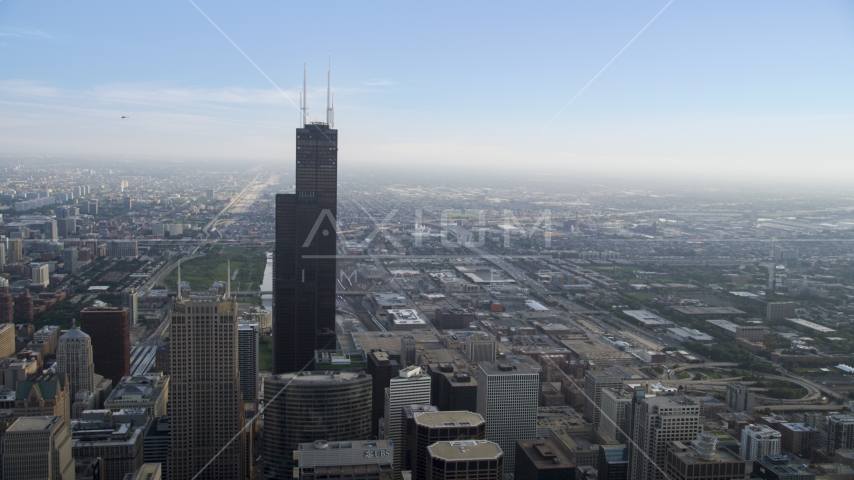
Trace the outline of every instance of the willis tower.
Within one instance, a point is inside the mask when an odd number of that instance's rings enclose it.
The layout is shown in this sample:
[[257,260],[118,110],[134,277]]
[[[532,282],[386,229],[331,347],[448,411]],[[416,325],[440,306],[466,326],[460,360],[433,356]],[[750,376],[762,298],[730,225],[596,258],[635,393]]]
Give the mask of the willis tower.
[[273,262],[273,374],[298,372],[307,365],[312,370],[315,350],[336,348],[335,323],[336,278],[337,158],[337,130],[333,129],[333,108],[328,76],[326,122],[308,121],[307,116],[305,71],[301,106],[301,127],[296,130],[296,168],[295,193],[276,195],[276,239]]

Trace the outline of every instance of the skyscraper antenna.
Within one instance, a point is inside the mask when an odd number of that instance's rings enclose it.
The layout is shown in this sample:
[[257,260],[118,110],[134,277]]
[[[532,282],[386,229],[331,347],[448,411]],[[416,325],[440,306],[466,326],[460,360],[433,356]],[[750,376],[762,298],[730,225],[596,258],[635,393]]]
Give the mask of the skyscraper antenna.
[[231,259],[227,260],[227,277],[226,288],[225,297],[226,299],[230,299],[230,282],[231,278],[230,267],[230,260]]
[[328,54],[328,74],[327,97],[327,124],[329,128],[333,128],[333,110],[331,96],[331,54]]
[[306,75],[306,65],[304,62],[304,81],[302,99],[303,97],[302,106],[303,104],[302,115],[302,127],[305,127],[307,123],[307,98]]
[[179,300],[182,298],[181,279],[181,271],[180,267],[181,261],[179,260],[177,268],[177,297]]

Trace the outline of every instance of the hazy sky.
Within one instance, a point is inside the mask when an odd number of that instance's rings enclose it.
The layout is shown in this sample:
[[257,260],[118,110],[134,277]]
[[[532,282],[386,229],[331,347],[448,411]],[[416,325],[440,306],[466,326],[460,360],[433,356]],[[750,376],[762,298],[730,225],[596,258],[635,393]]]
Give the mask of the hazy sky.
[[854,1],[716,1],[675,0],[555,121],[548,123],[669,1],[481,2],[244,2],[194,1],[291,99],[286,98],[188,1],[93,1],[81,2],[0,0],[0,157],[21,154],[103,155],[293,162],[298,97],[304,62],[308,63],[310,113],[319,120],[325,115],[326,55],[331,51],[341,163],[350,165],[508,166],[533,170],[671,173],[735,176],[741,174],[854,179]]

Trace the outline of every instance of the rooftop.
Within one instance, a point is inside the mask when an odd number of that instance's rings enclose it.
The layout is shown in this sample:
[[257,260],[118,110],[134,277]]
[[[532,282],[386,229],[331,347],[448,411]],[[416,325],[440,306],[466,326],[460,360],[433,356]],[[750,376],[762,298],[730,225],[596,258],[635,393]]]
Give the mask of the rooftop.
[[303,384],[301,385],[315,384],[319,386],[325,384],[337,384],[345,382],[354,382],[366,379],[370,379],[370,375],[362,373],[337,372],[319,371],[306,371],[301,373],[290,373],[275,375],[264,380],[267,382],[273,382],[286,383],[292,380],[294,384]]
[[37,417],[20,417],[8,428],[7,432],[24,431],[29,431],[50,430],[56,422],[61,420],[61,417],[57,416],[39,416]]
[[432,427],[441,427],[474,426],[486,423],[481,415],[476,413],[465,411],[443,411],[441,412],[419,412],[414,414],[414,419],[417,424]]
[[454,461],[460,460],[479,459],[497,459],[502,457],[503,453],[499,445],[493,442],[482,440],[466,440],[462,441],[441,441],[427,447],[428,453],[431,457]]
[[516,444],[539,470],[546,469],[571,468],[573,464],[563,453],[558,446],[548,439],[531,439],[527,440],[518,440]]

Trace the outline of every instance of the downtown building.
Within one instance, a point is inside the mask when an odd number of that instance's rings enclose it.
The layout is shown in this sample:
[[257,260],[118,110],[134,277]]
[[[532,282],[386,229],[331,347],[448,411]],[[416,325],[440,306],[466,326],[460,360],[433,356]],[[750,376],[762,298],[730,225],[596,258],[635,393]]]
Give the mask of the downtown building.
[[297,463],[293,477],[303,480],[329,480],[333,479],[362,480],[392,480],[393,476],[392,458],[395,447],[390,440],[371,440],[330,442],[325,440],[318,440],[311,443],[301,443],[293,453],[294,458]]
[[240,386],[243,400],[245,403],[252,404],[256,412],[259,392],[258,368],[259,334],[258,323],[239,322],[238,326],[238,346],[239,358],[238,363],[240,375]]
[[17,419],[6,431],[3,439],[2,464],[3,479],[75,479],[75,463],[72,453],[72,442],[68,423],[59,416],[36,416]]
[[66,374],[69,386],[69,392],[72,399],[79,391],[94,392],[95,388],[94,367],[91,340],[89,335],[74,327],[73,327],[60,337],[58,342],[56,363],[57,372]]
[[759,424],[752,424],[746,426],[741,432],[741,441],[740,454],[744,459],[749,461],[760,460],[768,456],[779,455],[781,451],[781,432],[765,425]]
[[372,380],[370,375],[362,373],[308,371],[304,372],[274,375],[264,380],[264,439],[262,450],[264,461],[264,478],[269,480],[292,478],[293,468],[297,467],[293,454],[301,443],[311,443],[317,440],[340,442],[371,438],[371,400]]
[[419,408],[413,407],[406,407],[405,412],[407,426],[406,439],[396,448],[409,450],[401,455],[409,458],[403,463],[411,472],[411,480],[426,480],[429,468],[427,447],[435,443],[441,441],[474,440],[485,440],[486,430],[486,423],[481,415],[466,411],[435,411],[433,407]]
[[528,364],[511,358],[499,363],[482,363],[478,365],[477,380],[477,411],[486,421],[486,439],[499,445],[504,454],[502,460],[504,471],[509,474],[514,472],[515,466],[516,441],[536,438],[540,383],[539,374]]
[[380,438],[389,439],[397,446],[394,453],[393,463],[395,470],[394,474],[396,479],[400,479],[405,461],[405,452],[402,447],[405,443],[405,418],[403,409],[412,405],[430,405],[431,379],[419,366],[411,366],[400,370],[399,375],[390,380],[389,387],[385,389],[385,406],[382,426],[379,428]]
[[[244,432],[244,405],[241,397],[238,366],[238,335],[237,302],[227,296],[193,296],[184,300],[179,295],[173,303],[172,312],[170,369],[172,373],[169,386],[170,438],[171,447],[168,460],[168,477],[174,479],[189,479],[201,472],[197,478],[222,480],[241,479],[245,477]],[[210,465],[205,465],[218,454]]]
[[308,121],[304,93],[302,109],[302,126],[296,132],[296,164],[295,193],[277,194],[275,211],[276,233],[273,261],[273,374],[282,374],[313,368],[316,350],[327,350],[336,348],[335,325],[336,281],[337,183],[338,135],[333,126],[333,110],[328,86],[327,123]]
[[691,442],[703,430],[700,421],[700,406],[686,397],[653,397],[645,398],[644,390],[635,390],[631,411],[631,434],[633,442],[629,447],[629,478],[635,480],[661,480],[665,479],[666,457],[667,451],[672,442]]
[[95,372],[112,381],[113,388],[125,376],[130,375],[130,327],[129,312],[128,308],[104,307],[89,307],[80,312],[80,329],[88,333],[91,340]]

